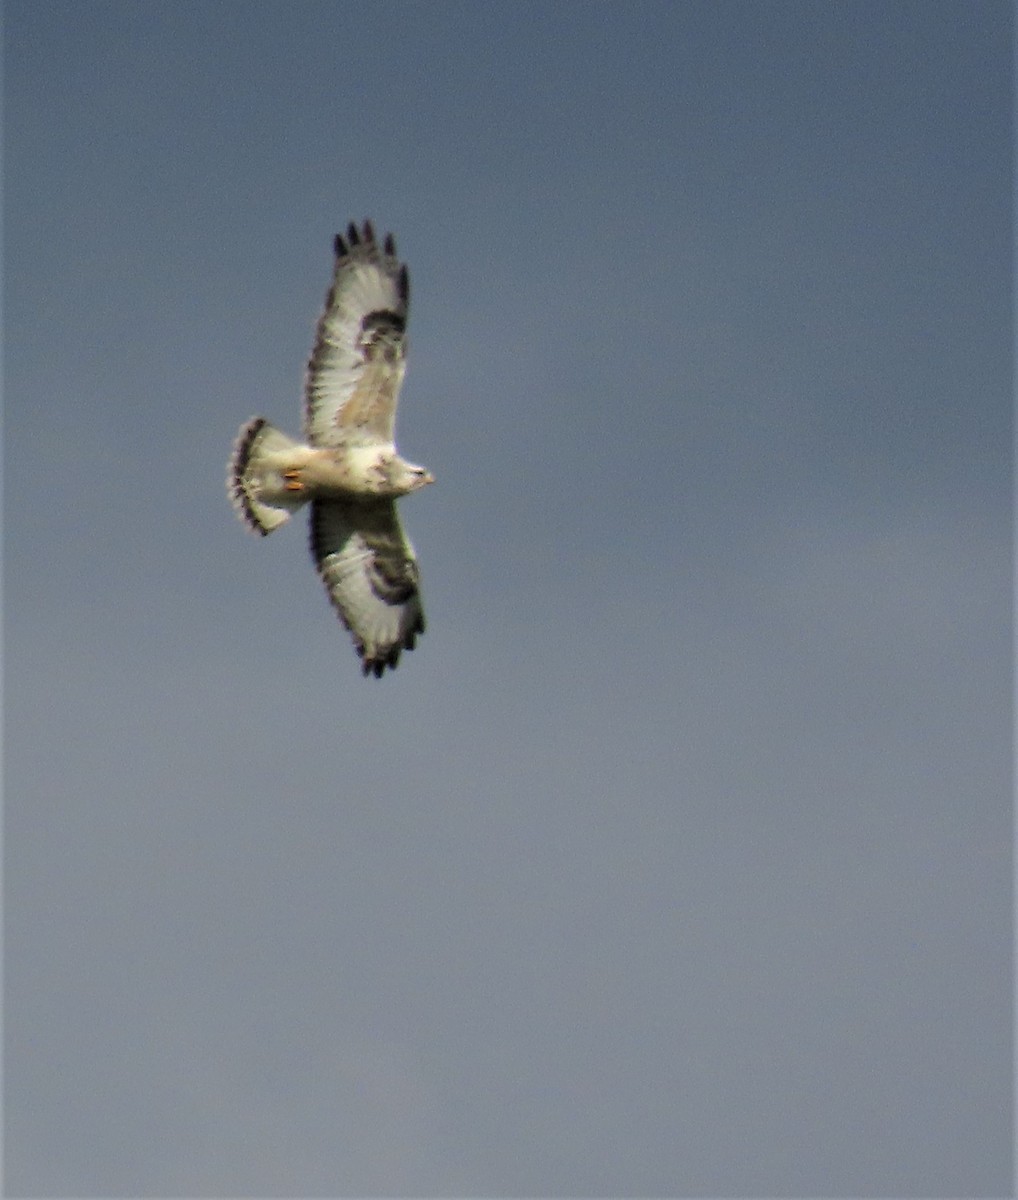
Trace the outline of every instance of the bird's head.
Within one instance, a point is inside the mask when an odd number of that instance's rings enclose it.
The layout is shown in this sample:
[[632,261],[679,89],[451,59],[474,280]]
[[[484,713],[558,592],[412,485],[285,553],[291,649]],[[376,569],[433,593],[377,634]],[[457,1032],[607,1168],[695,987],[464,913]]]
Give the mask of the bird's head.
[[428,484],[435,482],[434,476],[425,468],[400,459],[395,463],[394,482],[401,492],[408,493],[418,490]]

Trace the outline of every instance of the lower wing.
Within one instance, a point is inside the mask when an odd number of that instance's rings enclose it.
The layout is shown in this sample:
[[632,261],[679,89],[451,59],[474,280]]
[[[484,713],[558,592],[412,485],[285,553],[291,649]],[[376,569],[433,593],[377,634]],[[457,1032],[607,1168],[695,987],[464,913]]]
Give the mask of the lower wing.
[[402,650],[413,650],[417,636],[425,629],[416,558],[402,528],[394,501],[387,500],[363,505],[331,500],[314,500],[310,520],[310,549],[330,598],[345,626],[351,633],[365,673],[381,677],[386,667],[396,668]]

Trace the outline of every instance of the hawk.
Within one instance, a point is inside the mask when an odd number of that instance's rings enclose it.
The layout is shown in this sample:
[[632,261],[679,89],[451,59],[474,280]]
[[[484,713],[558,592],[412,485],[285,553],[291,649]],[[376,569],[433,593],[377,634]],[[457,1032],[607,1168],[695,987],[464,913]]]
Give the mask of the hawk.
[[335,268],[305,376],[304,441],[293,440],[261,417],[250,418],[240,429],[229,460],[227,486],[235,512],[251,530],[265,537],[306,504],[310,505],[310,550],[330,599],[353,639],[365,676],[381,677],[386,668],[396,668],[402,649],[411,650],[425,627],[416,556],[400,522],[395,500],[434,481],[429,471],[402,458],[394,445],[395,412],[405,367],[409,283],[406,265],[398,260],[392,234],[379,246],[369,220],[360,229],[353,223],[334,239]]

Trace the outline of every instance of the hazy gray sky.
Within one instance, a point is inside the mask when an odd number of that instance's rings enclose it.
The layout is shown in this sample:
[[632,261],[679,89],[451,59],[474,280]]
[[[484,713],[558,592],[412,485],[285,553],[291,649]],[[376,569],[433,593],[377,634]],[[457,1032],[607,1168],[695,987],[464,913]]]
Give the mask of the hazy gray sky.
[[[1001,1196],[1012,1189],[1010,676],[1011,6],[1000,2],[323,3],[8,0],[5,6],[6,522],[6,1193],[19,1196]],[[338,229],[364,216],[395,232],[412,277],[411,351],[399,427],[401,449],[439,477],[402,509],[421,558],[429,631],[392,677],[367,681],[314,573],[300,527],[258,543],[233,518],[222,483],[235,428],[255,412],[296,433],[303,371]]]

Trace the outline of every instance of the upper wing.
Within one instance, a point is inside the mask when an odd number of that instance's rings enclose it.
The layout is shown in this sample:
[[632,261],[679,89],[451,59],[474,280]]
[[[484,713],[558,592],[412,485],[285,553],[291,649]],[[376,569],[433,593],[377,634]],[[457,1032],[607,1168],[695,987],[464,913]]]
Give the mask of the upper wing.
[[331,600],[355,642],[364,674],[382,675],[386,667],[395,668],[403,649],[413,650],[417,634],[425,630],[416,559],[400,523],[394,501],[387,500],[372,504],[348,504],[333,500],[317,500],[312,503],[310,525],[312,554]]
[[313,445],[331,446],[359,441],[393,442],[396,404],[405,369],[405,337],[409,292],[407,268],[397,260],[393,235],[389,234],[380,248],[369,221],[360,230],[351,222],[346,235],[336,235],[334,245],[336,258],[333,282],[317,327],[315,346],[306,371],[304,425],[306,440]]

